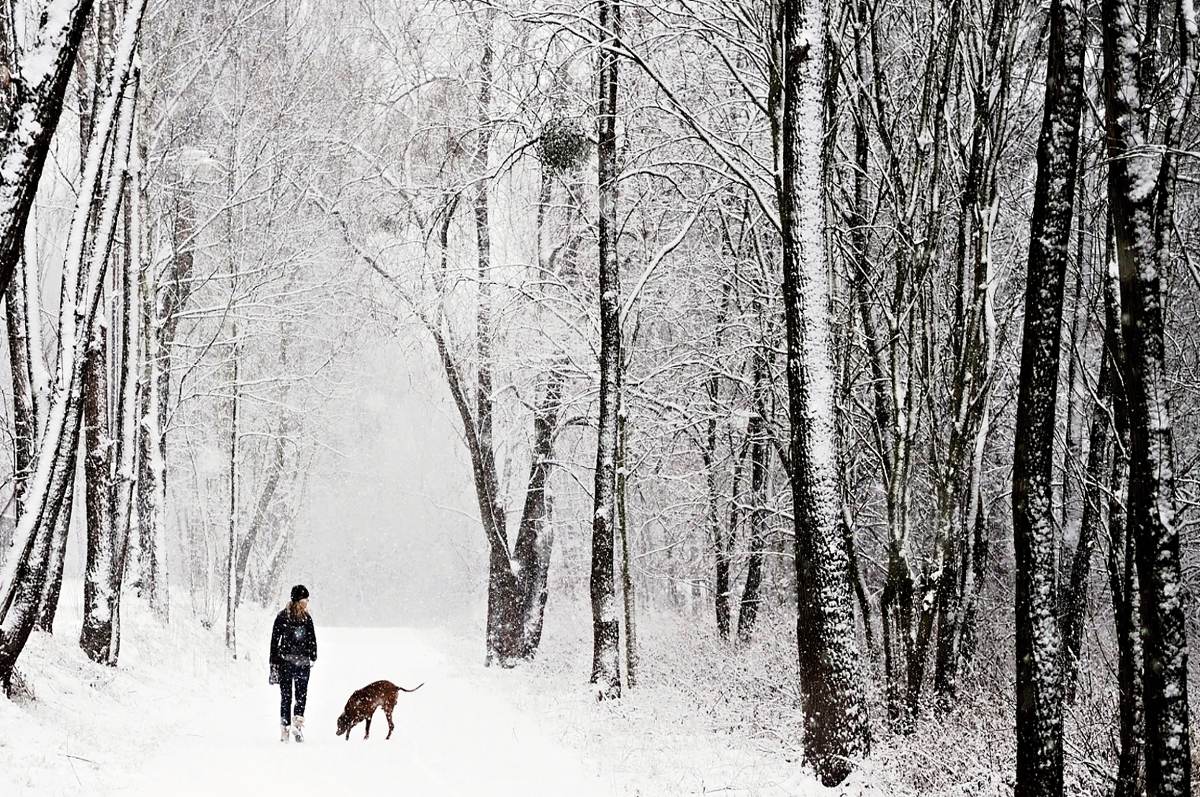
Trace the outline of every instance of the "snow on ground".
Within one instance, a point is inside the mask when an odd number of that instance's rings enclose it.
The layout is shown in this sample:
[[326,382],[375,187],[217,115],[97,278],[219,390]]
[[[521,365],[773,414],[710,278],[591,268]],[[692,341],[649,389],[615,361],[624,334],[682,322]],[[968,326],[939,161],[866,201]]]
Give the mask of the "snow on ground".
[[[573,796],[718,794],[733,797],[840,794],[817,786],[805,769],[751,743],[707,727],[682,692],[659,687],[632,690],[623,701],[595,704],[577,671],[566,672],[552,660],[509,672],[482,668],[479,642],[445,632],[404,628],[329,628],[318,625],[320,656],[312,675],[304,745],[278,741],[278,691],[266,681],[265,649],[270,617],[250,616],[243,631],[243,660],[230,661],[217,634],[188,619],[164,627],[131,599],[125,602],[126,633],[121,668],[93,665],[77,647],[78,585],[68,585],[55,636],[35,634],[20,664],[34,697],[0,701],[0,793],[45,795],[282,794],[354,794],[360,788],[399,790],[411,795],[569,795]],[[381,713],[373,723],[371,738],[364,742],[361,724],[348,742],[334,735],[335,720],[351,691],[381,677],[411,687],[425,683],[418,693],[400,695],[391,741]]]

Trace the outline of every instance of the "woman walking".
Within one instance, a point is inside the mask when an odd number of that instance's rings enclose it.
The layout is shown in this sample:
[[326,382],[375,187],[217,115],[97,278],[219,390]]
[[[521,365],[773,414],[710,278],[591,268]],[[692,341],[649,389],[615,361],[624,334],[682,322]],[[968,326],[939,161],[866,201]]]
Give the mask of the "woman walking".
[[296,742],[303,742],[303,723],[310,669],[317,658],[317,644],[314,624],[307,610],[309,593],[304,584],[292,587],[289,604],[275,617],[272,631],[270,649],[271,680],[280,686],[281,743],[289,741],[289,731],[294,732]]

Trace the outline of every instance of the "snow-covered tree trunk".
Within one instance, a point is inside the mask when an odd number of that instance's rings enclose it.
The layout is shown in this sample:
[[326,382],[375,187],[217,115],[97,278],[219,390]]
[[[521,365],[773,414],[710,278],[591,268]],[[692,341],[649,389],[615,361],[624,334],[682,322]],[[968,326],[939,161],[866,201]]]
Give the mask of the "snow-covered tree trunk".
[[[74,477],[72,454],[78,441],[85,360],[115,231],[124,187],[135,98],[126,88],[145,4],[143,0],[129,7],[95,122],[95,133],[89,145],[79,184],[79,192],[65,248],[59,323],[59,360],[44,432],[40,441],[27,494],[26,510],[14,536],[16,543],[0,571],[0,682],[7,688],[17,659],[32,627],[44,581],[53,528]],[[104,186],[98,180],[104,160],[111,164]],[[84,247],[88,226],[94,227],[90,246]],[[99,212],[93,215],[93,204],[99,200]]]
[[171,347],[174,342],[179,316],[191,292],[190,279],[193,262],[192,248],[191,199],[185,188],[184,195],[178,199],[177,217],[172,241],[175,250],[168,264],[168,279],[165,285],[159,283],[159,271],[148,251],[139,265],[140,299],[140,333],[143,355],[138,383],[137,412],[136,491],[130,516],[136,516],[136,523],[131,522],[124,546],[127,576],[140,595],[149,598],[153,595],[165,509],[167,436],[165,427],[170,387]]
[[[25,484],[36,447],[39,430],[33,372],[33,359],[42,357],[41,342],[30,337],[29,314],[39,312],[39,296],[35,293],[30,297],[25,259],[18,251],[13,264],[14,271],[5,291],[5,303],[13,400],[13,489],[15,517],[19,518],[23,509]],[[0,5],[0,63],[10,76],[16,73],[18,63],[17,54],[13,51],[15,42],[13,8],[9,2]],[[0,91],[0,117],[7,122],[12,112],[17,89],[11,79]]]
[[1053,514],[1052,477],[1064,282],[1069,261],[1083,93],[1082,3],[1078,0],[1053,0],[1050,9],[1050,43],[1047,57],[1045,107],[1039,144],[1026,285],[1024,329],[1017,413],[1013,479],[1013,518],[1016,573],[1017,796],[1046,797],[1063,793],[1061,646],[1057,616],[1058,553]]
[[792,480],[798,608],[797,629],[799,668],[805,720],[805,755],[824,784],[833,785],[845,780],[857,760],[869,752],[870,741],[851,589],[847,576],[849,555],[841,528],[835,410],[835,392],[827,262],[824,247],[824,194],[821,184],[824,42],[824,13],[819,3],[782,0],[774,8],[775,72],[769,99],[778,162],[778,193],[783,242],[783,297],[786,325],[786,370],[791,427],[789,457]]
[[519,655],[525,659],[533,659],[540,644],[545,606],[548,598],[548,575],[553,538],[553,530],[549,522],[551,507],[548,484],[562,400],[564,359],[552,364],[547,379],[543,398],[536,410],[533,421],[533,448],[522,518],[514,549],[514,553],[522,615],[520,623],[522,638]]
[[[1121,375],[1126,392],[1129,438],[1128,529],[1136,554],[1143,650],[1142,691],[1144,695],[1146,790],[1155,797],[1180,797],[1191,794],[1191,760],[1189,726],[1187,648],[1173,464],[1173,429],[1167,400],[1171,390],[1165,362],[1162,274],[1169,272],[1176,172],[1197,72],[1197,20],[1193,0],[1179,0],[1174,33],[1179,61],[1172,73],[1160,74],[1160,32],[1157,28],[1157,6],[1146,12],[1154,17],[1142,35],[1141,8],[1127,0],[1103,0],[1102,9],[1105,114],[1109,162],[1108,187],[1120,281],[1120,299],[1124,353]],[[1151,142],[1148,125],[1153,112],[1142,104],[1158,93],[1163,77],[1175,89],[1162,126],[1162,142]]]
[[[139,294],[139,276],[142,269],[142,231],[141,220],[142,194],[139,147],[135,144],[130,159],[130,179],[126,197],[126,252],[121,260],[120,367],[117,375],[115,439],[110,457],[111,478],[106,478],[97,470],[103,463],[103,455],[91,462],[92,452],[104,452],[107,442],[101,443],[101,429],[87,425],[88,487],[87,559],[84,576],[84,614],[79,645],[92,660],[113,666],[117,664],[119,649],[119,608],[132,515],[131,506],[135,480],[134,467],[138,446],[137,423],[138,380],[141,366],[139,355],[141,348],[141,300]],[[100,372],[91,374],[85,390],[85,417],[99,419],[108,417],[103,408],[90,406],[106,401],[107,375],[98,368],[106,358],[89,357],[88,367]],[[92,513],[104,510],[98,494],[100,480],[108,482],[107,517],[94,517]],[[139,86],[139,71],[135,68],[130,80],[133,86]],[[135,119],[134,141],[138,138]]]
[[289,425],[285,418],[276,433],[272,446],[272,452],[258,497],[255,503],[254,511],[243,538],[237,542],[234,569],[233,604],[235,612],[241,606],[251,553],[267,523],[269,510],[275,498],[285,467],[285,456]]
[[34,454],[37,438],[37,417],[30,365],[31,358],[43,356],[40,350],[34,351],[28,334],[28,309],[24,263],[19,261],[5,294],[6,317],[10,359],[11,380],[13,391],[13,443],[14,457],[13,488],[16,516],[19,517],[23,509],[25,484]]
[[[593,626],[593,658],[590,682],[594,685],[598,699],[619,698],[621,694],[621,675],[619,665],[620,632],[614,581],[616,460],[617,456],[621,350],[619,264],[617,246],[619,236],[616,131],[616,111],[618,68],[617,55],[606,48],[599,52],[598,139],[598,181],[599,203],[598,232],[600,342],[600,406],[598,423],[591,553],[590,586]],[[615,44],[620,24],[620,0],[601,0],[599,7],[599,25],[608,46]]]
[[53,135],[56,131],[76,53],[92,7],[92,0],[50,0],[45,7],[36,28],[33,44],[24,55],[3,137],[0,141],[0,289],[6,290],[22,251],[26,226]]

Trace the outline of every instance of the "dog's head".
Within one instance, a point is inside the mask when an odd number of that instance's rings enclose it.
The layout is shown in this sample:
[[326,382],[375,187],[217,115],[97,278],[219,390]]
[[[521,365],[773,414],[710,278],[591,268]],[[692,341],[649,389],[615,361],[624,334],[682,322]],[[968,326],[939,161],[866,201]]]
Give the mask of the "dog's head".
[[344,734],[348,734],[351,724],[347,714],[343,712],[337,719],[337,730],[336,735],[340,736]]

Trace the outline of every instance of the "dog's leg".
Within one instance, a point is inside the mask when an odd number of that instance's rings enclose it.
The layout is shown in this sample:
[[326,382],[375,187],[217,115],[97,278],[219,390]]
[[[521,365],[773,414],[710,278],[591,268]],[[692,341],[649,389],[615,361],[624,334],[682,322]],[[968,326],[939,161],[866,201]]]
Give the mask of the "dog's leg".
[[389,729],[386,739],[390,739],[394,728],[392,713],[392,706],[385,707],[385,715]]

